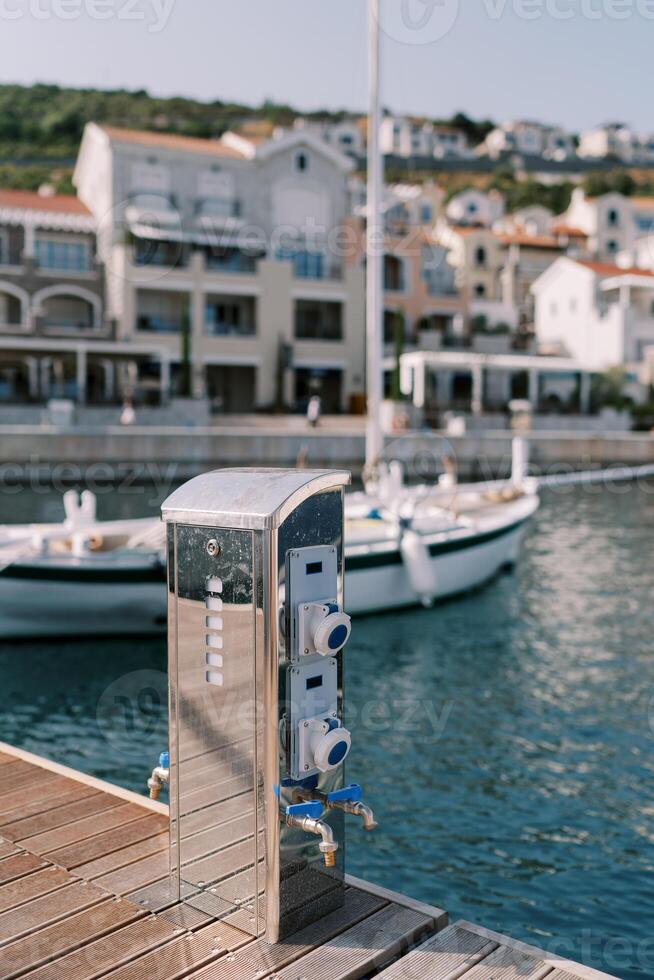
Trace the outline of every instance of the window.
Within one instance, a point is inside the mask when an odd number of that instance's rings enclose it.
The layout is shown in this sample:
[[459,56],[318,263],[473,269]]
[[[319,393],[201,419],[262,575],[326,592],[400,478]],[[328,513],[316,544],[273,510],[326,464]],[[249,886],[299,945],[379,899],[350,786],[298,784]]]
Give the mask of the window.
[[131,170],[131,189],[133,193],[152,193],[166,195],[170,192],[171,184],[171,175],[168,169],[159,165],[155,158],[149,158],[146,162],[133,164]]
[[467,204],[466,208],[468,215],[475,215],[478,210],[477,204],[471,201]]
[[557,316],[558,312],[558,305],[555,301],[550,304],[550,313],[552,317],[553,317]]
[[484,266],[487,261],[487,252],[485,246],[478,246],[475,251],[475,261],[476,265],[480,266]]
[[282,249],[277,254],[277,258],[280,260],[292,261],[294,274],[297,278],[313,278],[320,279],[324,278],[325,273],[324,264],[324,255],[321,253],[317,253],[301,250],[295,251]]
[[618,243],[614,240],[608,240],[606,246],[608,254],[614,255],[618,250]]
[[295,304],[295,337],[299,340],[312,340],[335,341],[342,340],[342,307],[341,303],[304,300],[297,300]]
[[384,278],[384,289],[388,291],[395,291],[399,292],[404,291],[405,286],[404,277],[404,268],[402,260],[393,255],[385,255],[383,264]]
[[222,298],[220,299],[209,299],[205,305],[205,324],[207,334],[214,336],[228,335],[237,336],[251,336],[256,333],[255,318],[255,305],[253,300],[248,298],[238,299]]
[[82,272],[89,271],[90,266],[87,243],[52,239],[37,239],[35,243],[35,255],[37,266],[43,270]]
[[0,228],[0,265],[4,265],[9,264],[8,234],[6,230]]
[[619,227],[619,212],[613,208],[608,211],[607,216],[607,223],[609,227]]
[[305,152],[301,151],[295,155],[294,162],[294,168],[296,172],[303,173],[308,171],[309,167],[309,157]]
[[486,286],[482,283],[477,283],[474,288],[474,292],[476,297],[486,297]]
[[432,219],[432,210],[431,205],[427,204],[422,204],[420,209],[421,221],[423,224],[427,224],[431,223]]

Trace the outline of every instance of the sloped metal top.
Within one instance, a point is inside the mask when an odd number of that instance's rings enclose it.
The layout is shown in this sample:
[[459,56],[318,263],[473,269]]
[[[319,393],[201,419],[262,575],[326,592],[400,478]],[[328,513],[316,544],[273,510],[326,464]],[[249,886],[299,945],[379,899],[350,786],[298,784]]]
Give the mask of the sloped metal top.
[[171,494],[162,505],[163,521],[210,526],[258,530],[278,528],[292,511],[308,497],[325,490],[348,485],[351,478],[347,471],[281,469],[269,468],[227,468],[206,473],[192,479]]

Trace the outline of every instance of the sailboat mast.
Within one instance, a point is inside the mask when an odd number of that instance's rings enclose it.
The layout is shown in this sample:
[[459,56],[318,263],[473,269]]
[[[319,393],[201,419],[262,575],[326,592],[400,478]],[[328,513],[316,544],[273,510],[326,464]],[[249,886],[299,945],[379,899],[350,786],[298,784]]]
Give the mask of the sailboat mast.
[[383,162],[380,150],[381,105],[380,98],[380,0],[368,0],[368,26],[369,38],[368,59],[369,105],[367,157],[367,235],[366,246],[367,256],[366,325],[367,363],[366,383],[367,393],[366,472],[371,475],[383,449],[383,440],[380,417],[382,394],[382,367],[381,362],[382,316],[383,228],[381,221],[382,207]]

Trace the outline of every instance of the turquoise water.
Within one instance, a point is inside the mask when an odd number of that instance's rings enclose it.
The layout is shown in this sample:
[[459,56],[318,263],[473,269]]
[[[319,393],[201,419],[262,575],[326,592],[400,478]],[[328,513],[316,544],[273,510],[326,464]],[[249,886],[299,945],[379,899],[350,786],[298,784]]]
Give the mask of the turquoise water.
[[[654,975],[654,790],[652,764],[654,738],[653,585],[654,488],[549,492],[527,538],[518,572],[502,576],[482,591],[436,608],[357,620],[347,652],[348,700],[355,739],[347,774],[362,781],[380,822],[379,831],[365,836],[353,826],[348,854],[349,871],[448,909],[453,918],[465,917],[629,979]],[[0,738],[139,791],[165,740],[165,651],[163,641],[120,641],[0,645]],[[12,503],[12,517],[57,516],[57,497],[46,494]],[[102,512],[145,513],[154,502],[147,496],[101,501]]]

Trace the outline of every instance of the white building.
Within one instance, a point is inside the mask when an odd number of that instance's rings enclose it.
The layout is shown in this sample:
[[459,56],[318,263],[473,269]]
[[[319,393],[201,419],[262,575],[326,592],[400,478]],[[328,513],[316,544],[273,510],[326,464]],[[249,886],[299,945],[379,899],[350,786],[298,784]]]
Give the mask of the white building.
[[506,153],[518,153],[527,156],[538,156],[562,161],[574,157],[575,149],[571,135],[561,128],[530,121],[515,121],[504,123],[491,131],[478,151],[495,159]]
[[246,411],[279,403],[301,407],[314,392],[322,395],[324,411],[345,410],[351,396],[363,390],[363,270],[344,265],[337,236],[349,206],[347,181],[353,165],[350,159],[310,133],[293,132],[267,142],[227,133],[220,142],[88,124],[85,131],[73,179],[80,197],[98,222],[98,250],[107,268],[107,299],[110,315],[117,323],[117,339],[124,344],[155,343],[162,354],[161,374],[157,381],[165,399],[190,359],[194,395],[208,394],[224,411]]
[[586,370],[603,371],[616,365],[637,364],[643,361],[645,349],[654,343],[654,274],[641,269],[625,269],[610,264],[576,260],[561,256],[531,287],[535,297],[535,328],[540,349],[545,353],[574,357]]
[[561,219],[565,224],[583,231],[588,235],[588,251],[600,260],[615,261],[619,253],[630,250],[639,235],[634,200],[618,193],[610,193],[595,197],[588,197],[582,188],[575,188],[569,207]]
[[454,195],[447,204],[445,211],[447,219],[453,224],[490,227],[504,215],[504,201],[501,195],[494,191],[486,193],[475,188],[469,188]]
[[[302,132],[322,140],[342,153],[359,157],[365,153],[364,131],[356,118],[347,118],[337,122],[328,121],[320,122],[311,121],[302,117],[295,120],[293,128],[294,132]],[[276,135],[283,135],[288,131],[276,131]]]
[[404,157],[418,156],[435,157],[439,159],[464,159],[471,156],[465,135],[462,131],[447,125],[435,124],[425,120],[385,115],[380,126],[380,144],[382,153]]
[[638,161],[642,155],[643,149],[642,142],[626,123],[616,122],[596,127],[581,134],[578,151],[579,157],[597,159],[614,158],[624,163],[632,163]]

